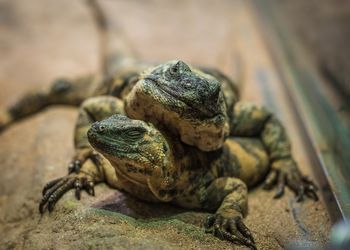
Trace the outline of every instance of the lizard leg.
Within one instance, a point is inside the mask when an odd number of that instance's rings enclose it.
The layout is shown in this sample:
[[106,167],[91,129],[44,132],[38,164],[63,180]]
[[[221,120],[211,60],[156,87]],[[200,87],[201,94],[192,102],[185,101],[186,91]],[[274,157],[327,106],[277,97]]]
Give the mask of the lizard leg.
[[277,185],[277,190],[275,198],[281,197],[284,193],[285,186],[287,186],[296,193],[297,201],[302,201],[305,195],[315,200],[318,199],[316,192],[317,188],[313,182],[307,182],[305,177],[301,174],[292,156],[290,141],[283,126],[277,118],[273,114],[263,107],[257,106],[251,103],[238,102],[234,108],[230,123],[230,133],[232,136],[253,137],[260,137],[260,138],[268,153],[271,166],[271,170],[265,182],[265,188],[269,189],[276,185]]
[[81,195],[81,191],[84,190],[90,195],[95,196],[95,192],[94,188],[95,184],[103,182],[107,183],[111,187],[121,190],[123,189],[123,184],[116,174],[114,167],[101,155],[96,153],[93,158],[92,156],[84,162],[79,170],[80,171],[70,173],[66,176],[49,181],[44,187],[42,191],[43,196],[40,202],[39,207],[39,211],[42,215],[47,209],[49,212],[53,211],[55,205],[62,196],[69,190],[74,189],[76,199],[80,200]]
[[237,244],[245,245],[252,249],[256,249],[255,242],[251,232],[245,225],[242,220],[247,212],[247,187],[245,183],[238,178],[228,177],[221,177],[216,179],[205,189],[201,189],[201,199],[205,202],[201,203],[203,208],[211,211],[216,210],[216,213],[208,217],[204,224],[207,233],[211,233],[221,239],[230,241]]
[[98,77],[88,76],[75,79],[57,79],[48,87],[34,89],[24,95],[15,103],[6,108],[0,108],[0,130],[2,130],[12,123],[36,113],[44,109],[45,107],[56,104],[60,104],[76,106],[80,105],[82,101],[92,95],[97,86],[101,82]]
[[117,98],[108,96],[101,96],[99,97],[90,98],[83,102],[80,108],[77,123],[76,123],[74,139],[75,143],[76,153],[68,167],[68,175],[64,177],[56,179],[47,183],[44,187],[43,192],[43,197],[39,206],[39,210],[42,214],[47,209],[52,212],[54,206],[61,196],[73,187],[75,190],[76,199],[80,199],[81,190],[85,189],[89,194],[94,195],[94,184],[96,183],[105,181],[112,186],[117,187],[119,183],[113,168],[106,159],[92,149],[88,141],[86,133],[92,123],[106,118],[114,114],[123,113],[123,102]]
[[214,177],[236,177],[243,181],[249,187],[255,186],[255,185],[263,180],[270,169],[268,155],[264,146],[258,138],[238,137],[228,137],[222,148],[222,153],[220,157],[212,161],[210,170]]

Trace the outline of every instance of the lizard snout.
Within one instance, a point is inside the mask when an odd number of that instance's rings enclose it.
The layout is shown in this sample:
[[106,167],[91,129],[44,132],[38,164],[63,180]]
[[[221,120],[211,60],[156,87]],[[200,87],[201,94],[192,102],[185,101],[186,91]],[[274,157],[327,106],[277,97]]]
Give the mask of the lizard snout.
[[101,124],[99,123],[101,122],[95,122],[95,124],[94,122],[88,131],[87,130],[87,135],[89,140],[94,139],[99,135],[103,133],[105,130],[105,126]]

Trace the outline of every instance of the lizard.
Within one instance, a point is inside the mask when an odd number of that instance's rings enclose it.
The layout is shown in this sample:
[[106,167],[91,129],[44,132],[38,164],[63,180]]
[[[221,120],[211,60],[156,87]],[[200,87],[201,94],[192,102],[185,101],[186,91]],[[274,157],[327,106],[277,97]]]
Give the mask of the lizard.
[[[52,105],[61,105],[82,106],[79,116],[87,116],[86,112],[93,113],[90,109],[97,111],[98,101],[88,101],[89,98],[104,95],[112,96],[123,100],[124,104],[117,100],[117,113],[125,114],[132,118],[148,121],[158,125],[166,125],[173,133],[178,134],[182,141],[205,151],[212,151],[220,148],[228,136],[253,137],[260,137],[270,156],[272,168],[264,186],[267,190],[277,184],[276,198],[282,196],[286,185],[297,191],[298,200],[302,200],[308,184],[300,181],[296,187],[290,187],[289,176],[298,174],[302,177],[295,164],[288,164],[294,162],[291,152],[291,146],[284,128],[276,116],[265,108],[248,102],[239,101],[239,92],[236,83],[217,69],[200,66],[192,67],[180,60],[176,60],[160,64],[154,68],[154,63],[142,62],[136,59],[127,42],[123,41],[118,31],[110,27],[101,7],[97,0],[86,0],[89,6],[100,37],[101,61],[103,73],[90,75],[71,79],[65,78],[56,79],[49,85],[35,89],[19,98],[17,102],[6,108],[0,108],[0,132],[15,122],[38,112]],[[75,136],[76,153],[70,165],[70,169],[79,168],[85,160],[89,158],[92,151]],[[94,121],[94,117],[88,117],[79,133],[84,133],[89,125]],[[81,123],[79,117],[77,127]],[[94,116],[101,117],[94,112]]]
[[[248,188],[253,187],[265,178],[270,168],[270,160],[267,152],[259,138],[235,137],[228,138],[220,149],[214,151],[206,152],[184,143],[164,126],[159,129],[152,124],[139,120],[131,119],[124,115],[119,114],[93,123],[87,131],[85,139],[94,150],[94,157],[85,162],[80,169],[67,176],[49,182],[43,189],[43,198],[39,207],[41,214],[47,209],[51,212],[58,199],[69,189],[76,188],[76,198],[80,198],[80,189],[85,189],[94,196],[94,185],[101,182],[105,182],[110,186],[129,193],[139,199],[152,202],[169,202],[188,209],[202,209],[212,213],[206,220],[204,224],[207,232],[213,234],[219,238],[256,249],[254,239],[249,229],[242,221],[248,210]],[[313,188],[307,191],[309,197],[316,199],[316,189],[312,181],[303,177],[303,181]],[[294,175],[292,185],[297,185],[299,175]]]
[[[218,70],[205,68],[201,70],[191,66],[180,60],[173,60],[142,71],[145,65],[141,63],[135,63],[126,67],[122,67],[109,77],[104,78],[93,76],[79,78],[75,80],[61,79],[54,81],[49,88],[37,90],[23,96],[18,102],[6,109],[0,109],[0,129],[5,128],[12,123],[37,112],[50,105],[59,104],[81,106],[77,125],[80,129],[76,133],[75,144],[77,151],[69,167],[78,167],[89,158],[93,150],[85,143],[80,143],[79,135],[83,137],[90,125],[97,120],[107,118],[106,114],[125,114],[131,118],[150,122],[157,126],[167,126],[170,131],[180,137],[182,142],[205,151],[214,151],[220,148],[228,137],[247,137],[260,138],[270,157],[272,169],[265,183],[265,188],[269,189],[277,185],[276,197],[282,196],[286,185],[296,192],[299,200],[303,199],[306,190],[310,188],[307,182],[302,182],[303,179],[292,156],[290,142],[283,126],[277,118],[265,108],[248,102],[239,101],[238,91],[233,82]],[[295,186],[291,186],[290,176],[299,175],[299,183]],[[112,105],[107,113],[103,112],[105,105]],[[110,97],[106,104],[105,95]]]
[[[317,200],[314,192],[316,188],[309,180],[301,175],[291,155],[290,144],[283,127],[273,114],[265,109],[252,104],[239,101],[237,89],[232,81],[218,70],[201,67],[192,67],[181,61],[177,60],[149,68],[149,64],[135,63],[122,68],[118,68],[111,74],[104,76],[89,76],[76,79],[58,79],[48,88],[39,89],[25,95],[16,103],[7,109],[0,109],[0,129],[4,129],[14,122],[33,114],[51,105],[60,104],[81,106],[75,134],[75,144],[77,151],[69,167],[72,177],[86,164],[96,168],[96,153],[91,148],[86,139],[86,132],[92,123],[116,113],[126,113],[129,117],[152,122],[158,126],[166,124],[171,131],[179,136],[183,142],[196,147],[203,151],[215,151],[221,148],[228,136],[238,136],[256,138],[260,138],[267,149],[271,162],[271,170],[264,186],[269,189],[277,183],[277,192],[275,197],[282,196],[286,184],[297,193],[297,200],[302,200],[305,194]],[[76,190],[77,197],[80,197],[80,189],[85,188],[93,195],[93,186],[96,180],[85,182],[84,171],[81,178],[76,178],[72,182]],[[151,109],[136,109],[141,106],[151,105]],[[181,102],[180,107],[172,104],[174,99]],[[171,119],[178,116],[173,122],[167,123],[169,114]],[[100,95],[111,95],[107,101]],[[153,106],[157,106],[159,112],[154,112]],[[109,111],[104,112],[102,107],[108,107]],[[52,210],[54,203],[50,203],[49,210]],[[150,98],[139,98],[151,94]],[[152,84],[153,88],[144,89]],[[150,102],[142,103],[142,99]],[[185,106],[194,103],[192,107]],[[183,95],[176,95],[177,91]],[[117,98],[124,99],[124,103]],[[48,199],[54,199],[51,195]]]
[[188,209],[201,209],[212,213],[205,221],[206,232],[211,233],[220,238],[256,249],[255,243],[252,234],[242,220],[248,210],[247,197],[248,187],[252,187],[264,178],[269,169],[269,162],[268,155],[259,139],[255,138],[229,138],[219,150],[206,152],[185,144],[178,139],[177,135],[171,133],[164,127],[159,131],[152,123],[131,119],[123,115],[114,115],[106,119],[95,123],[87,130],[87,139],[94,150],[95,159],[85,162],[79,171],[70,175],[55,180],[47,184],[43,191],[43,199],[39,206],[42,213],[47,208],[51,211],[55,203],[66,191],[75,187],[79,193],[81,188],[85,188],[93,195],[93,184],[105,182],[110,186],[129,193],[139,199],[151,202],[169,202]]

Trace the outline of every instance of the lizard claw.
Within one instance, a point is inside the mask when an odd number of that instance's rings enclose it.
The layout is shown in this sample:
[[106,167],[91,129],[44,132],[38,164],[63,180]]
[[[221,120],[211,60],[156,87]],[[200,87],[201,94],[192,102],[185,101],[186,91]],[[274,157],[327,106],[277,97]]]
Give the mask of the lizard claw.
[[243,222],[241,217],[239,216],[234,217],[230,218],[226,218],[219,214],[209,215],[204,224],[207,233],[211,233],[215,236],[223,240],[231,241],[231,242],[249,247],[250,249],[257,250],[254,239],[250,231]]
[[91,190],[94,190],[94,183],[92,180],[88,180],[91,176],[85,176],[84,173],[77,174],[73,173],[73,174],[67,176],[53,180],[47,183],[44,187],[42,192],[43,196],[39,205],[39,212],[42,214],[48,209],[49,212],[53,211],[53,209],[58,200],[68,191],[71,189],[75,189],[75,195],[78,200],[80,200],[81,194],[81,189],[87,189],[89,194],[94,196],[94,191],[91,192]]
[[75,196],[78,201],[81,197],[81,191],[84,189],[90,196],[95,196],[94,186],[99,177],[99,170],[98,170],[101,165],[101,159],[98,154],[91,149],[87,148],[78,151],[68,168],[68,174],[67,176],[55,179],[47,183],[44,187],[42,191],[43,196],[41,201],[39,205],[39,210],[42,215],[47,209],[50,213],[57,202],[68,190],[73,189],[75,190]]
[[299,202],[303,201],[306,196],[316,201],[318,200],[317,191],[318,189],[314,182],[307,177],[302,176],[295,163],[293,159],[284,159],[273,162],[271,170],[265,181],[263,188],[269,190],[274,186],[277,185],[277,190],[274,198],[280,198],[284,193],[285,186],[288,186],[296,195],[296,201]]

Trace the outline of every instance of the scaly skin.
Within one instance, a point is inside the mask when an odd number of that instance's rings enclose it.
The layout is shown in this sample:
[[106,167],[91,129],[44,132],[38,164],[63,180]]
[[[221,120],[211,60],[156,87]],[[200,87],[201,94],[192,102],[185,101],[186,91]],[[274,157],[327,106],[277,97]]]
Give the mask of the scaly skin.
[[[56,104],[81,105],[75,136],[76,153],[69,167],[69,176],[49,183],[46,187],[44,196],[40,205],[40,212],[44,211],[46,207],[51,211],[58,198],[71,188],[75,188],[78,199],[82,189],[86,189],[89,193],[93,195],[93,184],[103,181],[113,184],[117,180],[124,185],[111,185],[123,189],[134,184],[128,180],[114,179],[113,168],[102,167],[103,172],[108,173],[101,175],[101,166],[109,164],[99,162],[96,157],[96,153],[91,147],[86,137],[86,133],[92,123],[106,118],[114,114],[125,114],[131,118],[140,119],[152,123],[160,129],[164,126],[172,134],[180,137],[182,142],[195,147],[203,151],[215,151],[223,147],[225,139],[229,136],[236,137],[242,137],[260,139],[267,151],[272,167],[264,186],[267,190],[277,185],[276,198],[282,196],[286,185],[296,193],[298,201],[302,201],[305,195],[317,200],[316,189],[312,182],[301,175],[291,155],[290,143],[282,125],[273,115],[265,109],[249,103],[239,102],[234,84],[226,77],[217,71],[209,69],[200,70],[189,66],[181,61],[170,61],[140,73],[144,66],[136,64],[119,70],[113,75],[104,79],[100,77],[86,77],[73,80],[62,79],[55,81],[50,88],[37,90],[26,95],[12,106],[5,110],[0,110],[0,129],[6,128],[12,123],[37,112],[48,106]],[[137,193],[148,199],[153,199],[151,195],[144,193],[144,187],[139,186]],[[222,221],[221,216],[215,217],[214,221]],[[237,152],[233,155],[240,156]],[[249,180],[247,184],[252,185]]]
[[143,73],[131,91],[126,97],[125,104],[125,110],[127,115],[132,118],[147,121],[157,125],[165,126],[174,133],[178,134],[184,143],[195,146],[204,151],[212,151],[221,147],[225,139],[229,134],[229,121],[226,109],[226,102],[224,93],[221,89],[223,84],[228,84],[227,81],[220,81],[210,75],[189,66],[181,61],[171,61],[148,70]]
[[[276,197],[283,195],[285,184],[295,191],[298,200],[302,200],[305,194],[316,200],[316,189],[312,182],[301,175],[291,155],[290,144],[283,127],[273,115],[263,108],[247,103],[239,102],[237,89],[232,81],[217,70],[200,67],[191,67],[181,61],[171,61],[145,71],[150,65],[137,63],[127,66],[125,58],[114,56],[124,52],[124,48],[116,51],[106,50],[105,58],[106,76],[91,76],[75,79],[61,79],[56,81],[48,88],[37,89],[25,95],[15,104],[6,109],[0,109],[0,131],[17,121],[36,113],[51,105],[60,104],[80,106],[79,116],[75,131],[75,141],[76,153],[69,167],[69,175],[54,180],[45,185],[39,208],[42,214],[47,208],[50,212],[60,197],[68,190],[74,188],[79,200],[81,190],[85,189],[89,194],[94,195],[94,185],[103,181],[113,187],[130,192],[138,198],[155,201],[169,201],[188,208],[203,208],[216,213],[208,218],[206,223],[207,231],[214,233],[218,237],[256,248],[251,234],[242,221],[242,217],[247,211],[246,185],[252,186],[265,176],[267,169],[267,154],[270,161],[271,170],[265,181],[265,188],[269,189],[277,185]],[[148,142],[149,146],[145,147],[134,142],[128,142],[145,154],[143,158],[138,154],[114,161],[112,156],[109,161],[91,147],[86,134],[92,123],[106,118],[114,114],[125,114],[132,118],[151,122],[160,130],[167,129],[165,138],[151,125],[137,123],[139,128],[143,127],[146,131],[144,135],[153,131],[154,138],[140,137],[141,142]],[[96,1],[88,1],[95,12],[97,23],[103,33],[107,35],[107,22]],[[130,163],[136,162],[142,170],[138,174]],[[107,148],[101,148],[95,145],[96,149],[106,156]],[[169,145],[166,153],[160,145]],[[113,131],[108,137],[112,139],[116,136]],[[128,119],[124,125],[135,123]],[[111,153],[118,157],[117,150]],[[177,136],[181,138],[181,142],[176,140]],[[121,170],[128,172],[126,176]]]
[[[143,191],[147,191],[155,197],[150,200],[157,200],[161,202],[171,202],[179,206],[192,209],[203,209],[214,213],[205,220],[206,231],[212,233],[219,238],[248,246],[252,249],[256,249],[252,234],[242,221],[248,210],[247,197],[247,186],[253,186],[263,179],[269,170],[269,158],[260,140],[248,138],[231,138],[227,140],[221,149],[211,152],[204,152],[180,142],[174,134],[163,128],[161,132],[151,124],[137,120],[133,120],[122,115],[115,115],[105,120],[94,123],[88,132],[88,139],[93,148],[107,159],[116,170],[117,175],[133,183],[132,188],[121,187],[126,191],[139,198],[144,199],[148,193],[144,193],[139,197],[139,193],[135,193],[135,186],[141,186]],[[308,195],[315,196],[312,183],[309,183]]]
[[[206,231],[211,233],[220,238],[255,249],[254,240],[249,230],[244,224],[242,219],[247,213],[247,186],[254,186],[262,180],[269,170],[269,159],[263,145],[259,139],[249,138],[229,138],[220,150],[209,152],[204,152],[180,142],[175,135],[163,128],[161,132],[151,124],[137,120],[133,120],[122,115],[114,115],[107,119],[93,124],[87,133],[92,150],[98,159],[94,161],[95,171],[90,160],[86,161],[78,172],[67,176],[62,181],[49,191],[45,187],[43,200],[40,205],[40,212],[44,211],[46,207],[51,211],[57,199],[66,191],[75,187],[78,194],[83,187],[85,183],[96,183],[104,181],[113,187],[127,192],[140,199],[155,202],[170,202],[186,208],[195,209],[203,209],[213,213],[205,222]],[[311,188],[306,192],[311,196],[315,196],[315,191]],[[109,98],[104,103],[113,103],[113,99]],[[112,105],[108,104],[104,106],[107,111]],[[76,182],[81,183],[77,189]],[[91,193],[88,185],[86,189]],[[314,187],[310,181],[310,187]]]
[[[164,131],[163,134],[152,125],[138,120],[133,120],[121,115],[115,115],[105,120],[94,123],[88,133],[88,139],[93,148],[107,159],[116,170],[117,176],[134,183],[133,188],[121,187],[126,191],[139,198],[144,199],[149,195],[153,195],[151,201],[166,202],[171,202],[179,206],[192,209],[204,209],[215,214],[208,218],[205,224],[207,231],[212,233],[216,236],[255,249],[255,244],[251,233],[241,220],[247,214],[247,185],[254,185],[265,176],[268,170],[268,157],[261,143],[255,139],[248,139],[228,140],[220,150],[213,152],[204,152],[181,143],[173,134]],[[140,197],[135,191],[135,186],[141,186],[145,193]]]
[[[150,112],[160,112],[152,122],[164,124],[167,120],[173,121],[169,124],[174,133],[179,133],[183,141],[190,145],[194,145],[205,151],[217,150],[222,145],[229,132],[229,121],[226,110],[226,106],[232,107],[237,100],[237,91],[233,83],[217,70],[204,69],[206,73],[200,70],[190,67],[182,61],[171,61],[145,71],[146,64],[139,63],[119,69],[113,75],[105,77],[101,76],[91,76],[75,79],[60,79],[56,81],[48,88],[37,89],[25,95],[16,103],[5,110],[0,110],[0,130],[4,129],[14,122],[38,112],[46,107],[57,104],[79,106],[85,99],[102,95],[109,95],[126,100],[126,115],[139,119],[143,116],[147,119],[151,115],[138,107],[151,106]],[[217,79],[212,76],[207,72],[213,72]],[[142,95],[143,99],[139,96],[135,99],[135,95]],[[225,99],[223,89],[227,95]]]
[[[136,64],[120,69],[113,75],[104,79],[100,77],[87,77],[74,80],[59,80],[54,82],[51,88],[32,92],[26,95],[6,110],[0,110],[0,129],[4,129],[13,122],[37,112],[50,105],[56,104],[79,105],[90,97],[102,95],[110,95],[125,99],[125,107],[120,107],[116,112],[112,110],[107,114],[123,113],[132,118],[151,122],[157,126],[166,126],[171,132],[180,136],[181,140],[187,144],[195,146],[204,151],[211,151],[220,148],[228,135],[233,136],[260,138],[267,150],[273,163],[273,171],[265,186],[270,189],[276,184],[278,188],[276,197],[282,196],[285,184],[296,192],[301,201],[308,185],[299,171],[291,155],[290,143],[283,127],[273,114],[263,108],[250,103],[239,102],[236,89],[231,81],[218,71],[211,69],[199,70],[189,66],[181,61],[171,61],[140,73],[145,66],[144,64]],[[89,117],[81,131],[77,131],[77,136],[83,136],[91,123],[99,119]],[[99,115],[99,103],[92,103],[89,107],[96,111],[88,113],[100,118],[107,118],[107,116]],[[84,154],[80,152],[81,146],[77,145],[78,151],[72,162],[78,160],[79,166],[84,160]],[[85,139],[82,144],[88,144]],[[75,140],[76,144],[82,143]],[[278,170],[283,166],[283,171]]]

